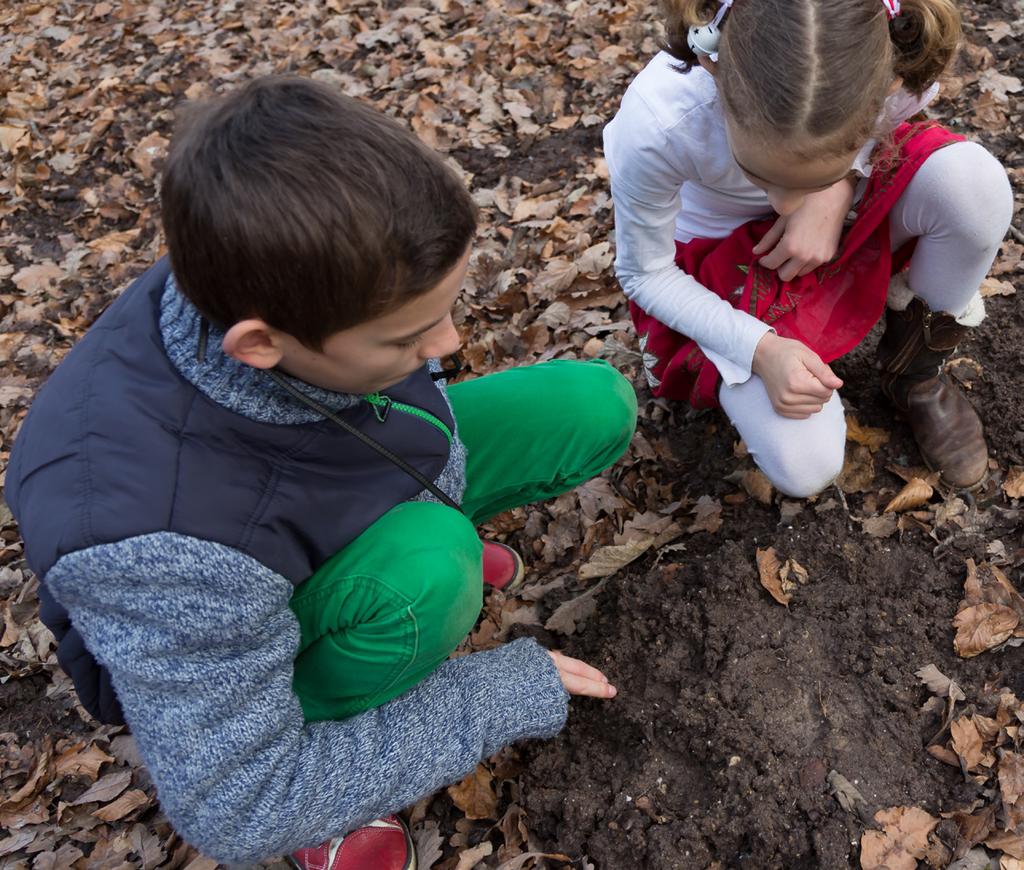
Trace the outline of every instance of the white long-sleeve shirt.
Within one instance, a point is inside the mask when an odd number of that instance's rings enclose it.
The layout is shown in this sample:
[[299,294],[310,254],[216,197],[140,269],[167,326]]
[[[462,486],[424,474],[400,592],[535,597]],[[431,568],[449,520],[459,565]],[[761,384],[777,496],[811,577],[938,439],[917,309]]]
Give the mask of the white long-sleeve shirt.
[[[701,238],[723,238],[748,221],[773,215],[766,193],[748,181],[732,155],[726,134],[725,119],[713,77],[700,66],[680,75],[676,59],[662,51],[638,74],[627,90],[618,113],[604,130],[604,149],[610,173],[615,213],[616,273],[628,298],[667,326],[695,340],[729,385],[749,380],[755,347],[769,327],[714,293],[675,265],[675,242]],[[890,129],[928,104],[938,90],[935,86],[919,98],[900,89],[888,99],[879,126]],[[867,162],[876,141],[871,139],[860,152],[853,168],[864,176],[871,172]]]

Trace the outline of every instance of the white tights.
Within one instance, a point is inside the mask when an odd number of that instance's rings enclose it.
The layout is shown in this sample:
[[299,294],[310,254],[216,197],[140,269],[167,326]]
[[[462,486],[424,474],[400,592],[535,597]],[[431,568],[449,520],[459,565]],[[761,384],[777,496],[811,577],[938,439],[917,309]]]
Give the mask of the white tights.
[[[921,297],[931,310],[948,312],[967,319],[965,312],[981,310],[978,288],[989,270],[1012,217],[1013,197],[1004,168],[986,149],[974,142],[958,142],[936,151],[921,166],[889,215],[893,250],[915,237],[918,241],[905,278],[911,294]],[[773,410],[762,380],[754,374],[747,382],[730,387],[723,385],[719,394],[721,405],[741,435],[756,463],[780,492],[793,497],[808,497],[825,489],[841,471],[844,458],[846,427],[842,404],[836,391],[820,412],[802,421],[782,417]],[[906,307],[908,298],[893,307]]]

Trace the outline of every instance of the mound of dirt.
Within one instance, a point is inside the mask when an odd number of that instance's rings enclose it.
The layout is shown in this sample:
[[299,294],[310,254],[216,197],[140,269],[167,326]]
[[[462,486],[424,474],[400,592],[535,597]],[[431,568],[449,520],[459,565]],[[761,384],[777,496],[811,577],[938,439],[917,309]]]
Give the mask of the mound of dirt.
[[[725,500],[720,531],[692,535],[678,548],[609,582],[596,614],[566,650],[604,668],[621,692],[612,703],[577,701],[562,738],[534,748],[521,783],[532,832],[569,854],[585,854],[600,867],[793,869],[856,867],[861,833],[877,809],[913,804],[937,813],[970,804],[980,790],[958,771],[927,756],[925,746],[942,724],[919,709],[929,695],[914,672],[931,662],[958,682],[972,699],[986,682],[1024,690],[1024,651],[1017,648],[964,660],[954,654],[952,619],[963,596],[966,558],[985,559],[990,541],[1020,542],[1020,514],[991,492],[991,504],[967,502],[976,520],[928,534],[927,524],[875,538],[858,521],[886,491],[902,485],[884,466],[919,463],[913,443],[878,397],[869,342],[837,366],[848,387],[843,391],[862,421],[891,429],[891,439],[874,458],[875,474],[866,492],[843,496],[835,489],[810,502],[762,504],[737,495],[737,486],[723,479],[736,470],[735,433],[718,412],[691,416],[674,430],[675,459],[665,473],[679,476],[693,498],[706,493]],[[1019,403],[1000,372],[1019,371],[1024,337],[1016,307],[995,308],[985,339],[962,350],[980,362],[984,373],[973,386],[998,457],[1020,441],[1024,427]],[[807,569],[809,582],[796,588],[788,608],[773,601],[759,583],[754,553],[769,546]],[[839,802],[835,770],[863,797],[846,811]],[[1020,587],[1021,570],[1010,572]]]

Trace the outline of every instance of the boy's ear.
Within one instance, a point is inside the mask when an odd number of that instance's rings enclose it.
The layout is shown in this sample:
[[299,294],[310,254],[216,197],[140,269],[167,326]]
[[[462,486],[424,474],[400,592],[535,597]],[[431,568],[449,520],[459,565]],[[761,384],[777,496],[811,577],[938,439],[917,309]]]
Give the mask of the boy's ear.
[[257,317],[237,322],[226,332],[222,341],[222,348],[227,355],[247,365],[261,369],[270,369],[278,365],[283,355],[281,333]]

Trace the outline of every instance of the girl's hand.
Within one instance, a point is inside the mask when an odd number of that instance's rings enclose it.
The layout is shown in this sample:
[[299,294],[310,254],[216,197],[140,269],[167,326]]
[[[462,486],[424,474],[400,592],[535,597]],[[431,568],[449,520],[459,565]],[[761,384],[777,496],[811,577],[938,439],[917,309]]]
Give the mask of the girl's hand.
[[612,698],[617,694],[617,690],[599,670],[579,660],[566,656],[559,652],[548,650],[550,655],[557,669],[565,690],[572,695],[580,695],[601,698]]
[[755,349],[752,371],[762,379],[774,409],[781,416],[793,419],[804,419],[821,411],[824,404],[831,398],[833,390],[840,388],[843,383],[820,357],[801,342],[781,337],[768,331],[762,338]]
[[785,282],[807,274],[836,256],[845,218],[853,203],[854,187],[853,179],[843,179],[824,190],[807,195],[802,205],[794,213],[779,218],[753,250],[754,255],[763,255],[759,261],[764,267],[777,270],[780,278]]

